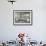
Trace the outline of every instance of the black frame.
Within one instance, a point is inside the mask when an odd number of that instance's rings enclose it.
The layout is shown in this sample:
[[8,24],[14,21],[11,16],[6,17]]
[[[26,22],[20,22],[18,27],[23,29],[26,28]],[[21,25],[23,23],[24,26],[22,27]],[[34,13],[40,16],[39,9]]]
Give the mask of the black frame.
[[[28,25],[32,25],[33,23],[33,11],[31,10],[13,10],[13,25],[21,25],[19,26],[24,25],[22,26]],[[31,24],[15,24],[14,21],[14,12],[17,11],[30,11],[31,13]]]

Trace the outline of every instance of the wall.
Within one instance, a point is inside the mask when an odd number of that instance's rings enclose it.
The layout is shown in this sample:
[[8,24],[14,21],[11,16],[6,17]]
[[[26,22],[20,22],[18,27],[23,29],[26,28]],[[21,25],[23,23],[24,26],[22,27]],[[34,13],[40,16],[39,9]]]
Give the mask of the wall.
[[[29,34],[30,34],[30,37],[34,40],[38,40],[36,41],[44,40],[42,41],[46,40],[46,1],[44,0],[17,0],[13,5],[9,2],[6,0],[0,0],[0,40],[12,40],[10,39],[15,40],[15,38],[16,38],[18,33],[21,32],[25,32]],[[33,25],[31,26],[14,26],[13,23],[13,10],[33,10]]]

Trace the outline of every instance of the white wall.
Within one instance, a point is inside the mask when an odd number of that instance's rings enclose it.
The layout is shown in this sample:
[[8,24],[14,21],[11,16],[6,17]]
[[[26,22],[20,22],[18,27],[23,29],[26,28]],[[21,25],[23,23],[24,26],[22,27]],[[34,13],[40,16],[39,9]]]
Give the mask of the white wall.
[[[6,0],[0,0],[0,40],[9,40],[13,39],[13,40],[18,36],[16,35],[20,32],[25,32],[31,35],[31,38],[34,40],[38,40],[36,41],[44,40],[42,41],[46,40],[46,0],[17,0],[13,5]],[[14,26],[13,23],[13,10],[33,10],[33,25],[31,26]]]

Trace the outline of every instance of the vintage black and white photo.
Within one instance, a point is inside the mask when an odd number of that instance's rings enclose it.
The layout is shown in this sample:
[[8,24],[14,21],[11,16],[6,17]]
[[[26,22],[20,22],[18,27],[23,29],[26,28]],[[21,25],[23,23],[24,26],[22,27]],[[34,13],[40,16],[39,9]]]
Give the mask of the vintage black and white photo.
[[16,24],[32,24],[32,10],[14,10],[13,13],[13,23]]

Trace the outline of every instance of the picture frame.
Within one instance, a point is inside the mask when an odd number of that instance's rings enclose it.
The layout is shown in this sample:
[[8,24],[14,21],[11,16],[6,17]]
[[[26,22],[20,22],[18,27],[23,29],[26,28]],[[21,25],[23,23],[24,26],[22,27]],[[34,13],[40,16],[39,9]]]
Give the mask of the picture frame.
[[32,10],[13,10],[13,25],[32,25]]

